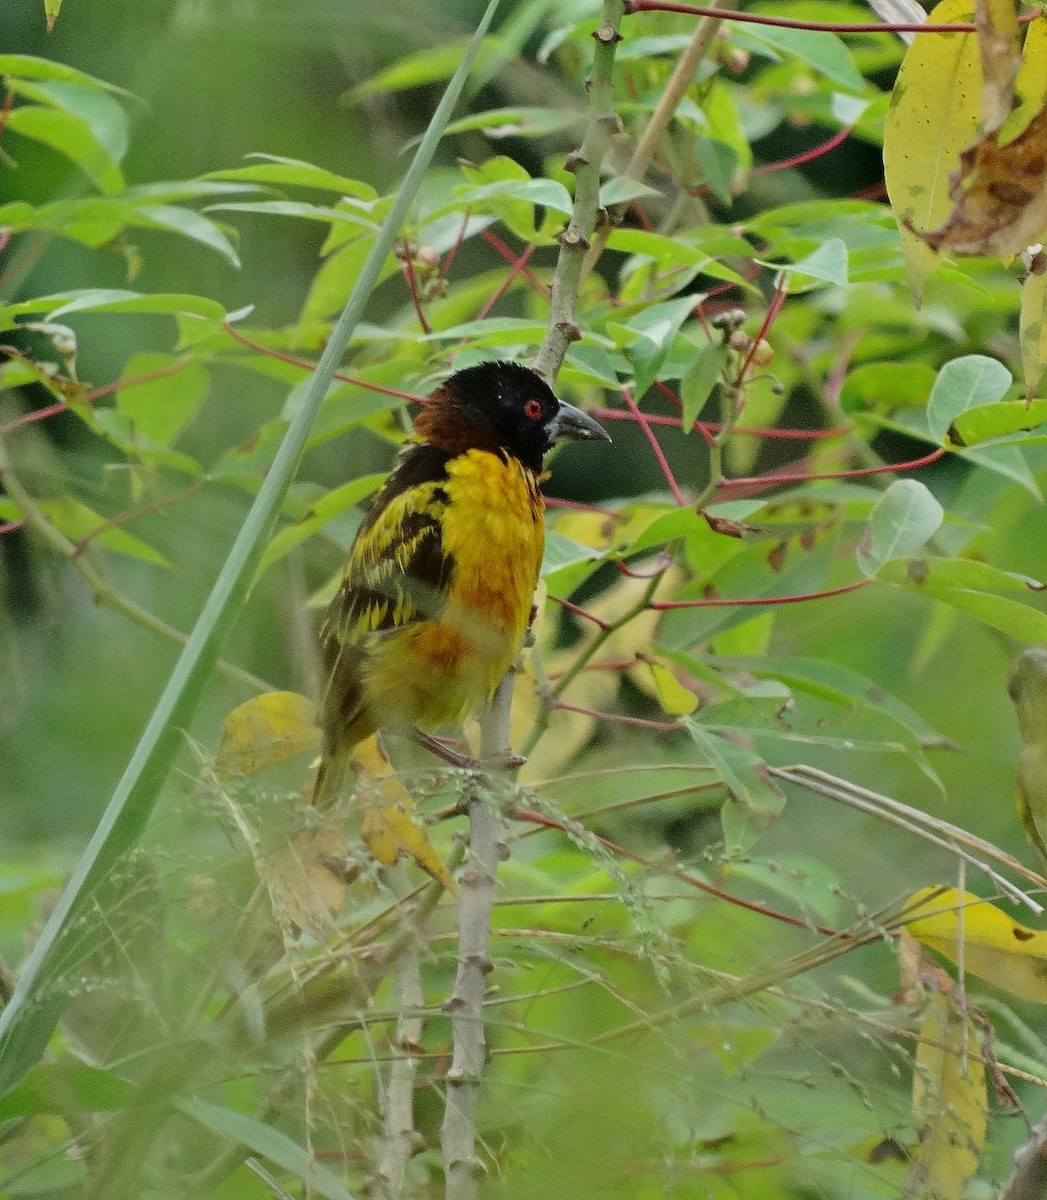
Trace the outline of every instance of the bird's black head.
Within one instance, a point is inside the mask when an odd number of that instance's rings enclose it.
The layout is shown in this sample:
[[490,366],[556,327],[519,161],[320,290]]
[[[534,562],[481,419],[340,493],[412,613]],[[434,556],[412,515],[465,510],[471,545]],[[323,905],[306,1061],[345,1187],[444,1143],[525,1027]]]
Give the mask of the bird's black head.
[[559,400],[544,379],[529,368],[514,362],[493,361],[478,364],[451,375],[436,391],[414,422],[418,434],[454,453],[473,448],[507,451],[536,473],[541,470],[544,455],[557,440],[611,440],[600,424],[578,409]]

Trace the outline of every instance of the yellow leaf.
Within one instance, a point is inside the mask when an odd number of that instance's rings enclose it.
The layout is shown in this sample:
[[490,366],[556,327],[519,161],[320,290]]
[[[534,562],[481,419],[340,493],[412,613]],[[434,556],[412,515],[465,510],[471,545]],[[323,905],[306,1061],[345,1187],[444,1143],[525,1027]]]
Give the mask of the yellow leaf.
[[[981,104],[981,69],[977,39],[973,34],[929,34],[918,36],[907,50],[894,87],[884,130],[884,164],[887,189],[899,227],[911,285],[919,303],[924,283],[940,256],[910,230],[936,228],[947,219],[952,207],[949,194],[950,174],[959,168],[961,152],[976,139],[980,130]],[[930,24],[968,22],[972,18],[973,0],[943,0],[928,16]]]
[[388,772],[382,775],[368,773],[358,787],[357,798],[363,802],[362,837],[377,862],[387,866],[393,866],[403,854],[409,856],[429,875],[451,893],[457,895],[458,889],[439,853],[430,841],[424,828],[415,820],[413,800],[395,775]]
[[921,1025],[913,1078],[913,1113],[919,1140],[912,1157],[907,1194],[926,1200],[960,1200],[967,1182],[974,1176],[984,1146],[987,1123],[987,1097],[984,1065],[976,1059],[980,1051],[975,1025],[958,1004],[954,994],[929,993]]
[[951,888],[943,890],[931,887],[915,893],[906,905],[910,916],[904,923],[910,935],[956,964],[961,928],[958,907],[962,905],[963,964],[966,971],[1018,997],[1047,1004],[1047,933],[1031,930],[1017,923],[998,908],[974,895]]
[[303,752],[314,750],[319,745],[320,733],[315,724],[315,704],[297,693],[283,691],[263,694],[238,706],[226,718],[215,767],[217,775],[223,779],[257,772]]
[[1028,275],[1022,286],[1020,317],[1020,341],[1023,369],[1027,391],[1031,396],[1036,390],[1047,366],[1047,272]]
[[1014,84],[1017,103],[1000,127],[998,136],[1000,145],[1004,145],[1022,133],[1029,125],[1034,116],[1047,104],[1047,17],[1038,16],[1027,28],[1021,65]]
[[1000,145],[997,132],[990,133],[962,151],[959,170],[953,173],[948,193],[954,205],[946,220],[932,231],[914,224],[913,229],[935,251],[945,249],[959,255],[1012,257],[1027,246],[1039,240],[1047,225],[1047,107],[1038,112],[1024,131],[1006,145]]
[[686,716],[694,712],[698,706],[699,698],[682,684],[664,664],[654,660],[648,660],[648,665],[653,677],[658,699],[664,712],[672,716]]
[[375,859],[384,865],[393,866],[402,854],[409,856],[428,874],[452,894],[457,894],[458,888],[437,850],[431,843],[425,830],[415,819],[409,809],[395,805],[382,805],[367,808],[363,814],[362,835]]

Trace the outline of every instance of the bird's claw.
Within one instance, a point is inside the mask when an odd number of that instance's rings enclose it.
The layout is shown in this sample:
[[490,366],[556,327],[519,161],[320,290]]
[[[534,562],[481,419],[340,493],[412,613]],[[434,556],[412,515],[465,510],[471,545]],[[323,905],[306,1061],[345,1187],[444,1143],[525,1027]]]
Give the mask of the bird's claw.
[[520,769],[526,762],[526,758],[507,749],[494,755],[483,758],[461,752],[446,742],[433,737],[419,730],[413,730],[411,736],[416,744],[426,749],[449,765],[459,769],[477,771],[489,770],[500,771]]

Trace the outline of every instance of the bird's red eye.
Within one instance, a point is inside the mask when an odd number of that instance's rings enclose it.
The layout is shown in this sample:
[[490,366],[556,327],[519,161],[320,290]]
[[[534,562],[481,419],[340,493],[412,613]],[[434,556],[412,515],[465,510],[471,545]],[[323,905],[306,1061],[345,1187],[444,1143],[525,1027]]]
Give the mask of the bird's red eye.
[[541,401],[533,398],[524,403],[524,412],[527,417],[532,420],[537,420],[541,417],[543,410]]

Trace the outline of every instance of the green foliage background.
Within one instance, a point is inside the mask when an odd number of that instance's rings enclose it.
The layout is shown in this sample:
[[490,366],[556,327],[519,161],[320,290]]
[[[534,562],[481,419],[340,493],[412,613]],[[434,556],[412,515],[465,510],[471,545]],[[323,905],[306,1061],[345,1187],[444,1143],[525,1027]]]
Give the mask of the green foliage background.
[[[683,888],[668,872],[670,854],[717,887],[840,928],[926,884],[955,877],[951,858],[868,817],[803,793],[725,864],[718,791],[655,802],[599,819],[596,831],[653,859],[653,869],[634,872],[579,832],[521,837],[501,875],[505,898],[559,894],[559,902],[497,910],[505,1019],[492,1021],[498,1046],[532,1050],[497,1058],[484,1090],[484,1156],[505,1195],[899,1195],[905,1168],[869,1163],[875,1143],[910,1139],[908,1043],[860,1022],[854,1011],[903,1026],[890,948],[874,945],[802,978],[792,1002],[776,994],[602,1045],[600,1035],[708,987],[713,969],[745,975],[783,961],[811,936]],[[1011,800],[1016,735],[1003,681],[1016,648],[1047,637],[1042,601],[1022,581],[983,570],[1045,576],[1042,435],[1013,432],[1006,448],[948,454],[916,476],[945,508],[945,522],[921,540],[876,511],[891,476],[801,485],[776,504],[761,493],[718,512],[779,533],[794,573],[767,580],[769,537],[712,584],[734,596],[815,592],[857,580],[861,538],[895,537],[868,571],[882,580],[857,592],[764,610],[689,609],[665,618],[650,649],[721,710],[702,735],[729,756],[739,734],[770,764],[804,761],[926,809],[1026,857]],[[805,472],[915,459],[931,449],[923,413],[936,379],[943,409],[960,411],[939,369],[963,355],[993,356],[1019,377],[1018,269],[983,263],[939,270],[914,308],[889,210],[875,201],[842,203],[879,181],[883,111],[903,47],[894,37],[761,41],[754,27],[730,25],[688,97],[696,112],[676,126],[669,161],[676,175],[705,190],[710,220],[669,230],[680,245],[710,246],[702,290],[745,273],[729,237],[738,224],[765,261],[801,265],[769,337],[782,390],[753,384],[742,424],[810,428],[855,422],[846,453],[813,448]],[[252,152],[300,159],[389,195],[479,14],[472,7],[182,0],[155,6],[67,1],[50,36],[36,2],[7,6],[2,51],[67,64],[130,93],[83,92],[129,187],[238,169]],[[105,520],[144,506],[128,529],[141,542],[87,550],[114,589],[177,629],[190,629],[256,489],[277,421],[304,373],[238,345],[219,329],[150,313],[74,315],[76,379],[91,389],[171,363],[177,335],[198,360],[140,399],[136,419],[156,422],[152,447],[80,410],[4,433],[14,472],[41,506],[71,496]],[[178,650],[95,599],[75,568],[21,528],[3,534],[0,950],[12,965],[97,821]],[[338,302],[316,300],[319,260],[339,219],[221,209],[170,230],[122,222],[98,245],[86,229],[16,232],[0,258],[0,298],[6,305],[89,287],[214,299],[254,339],[314,362],[352,277],[343,269]],[[539,139],[464,128],[448,136],[419,203],[448,217],[409,235],[446,255],[463,214],[454,187],[493,185],[470,202],[518,252],[537,221],[535,268],[548,275],[564,214],[554,204],[578,126]],[[237,898],[250,891],[248,864],[229,860],[221,798],[198,781],[226,711],[251,692],[244,682],[215,677],[147,838],[147,866],[132,861],[116,881],[114,909],[175,910],[211,872]],[[271,684],[309,693],[314,682],[310,597],[333,576],[358,520],[358,497],[260,579],[222,656]],[[550,495],[645,513],[621,553],[636,566],[664,542],[682,567],[673,595],[699,598],[724,544],[696,517],[643,540],[655,519],[676,520],[666,484],[639,429],[617,420],[612,459],[579,448],[555,460]],[[501,15],[502,49],[482,61],[464,112],[537,106],[582,120],[595,5],[526,3]],[[680,764],[703,761],[688,735],[605,723],[568,767],[577,777],[539,795],[557,817],[673,789]],[[359,1190],[375,1125],[376,1072],[352,1066],[322,1077],[315,1113],[297,1093],[259,1135],[289,1188],[332,1186],[277,1150],[273,1132],[348,1155],[331,1169]],[[643,374],[652,351],[634,323],[654,304],[624,238],[605,266],[635,308],[619,318],[591,280],[578,307],[588,337],[561,377],[572,400],[622,407],[607,377]],[[299,522],[325,492],[386,469],[404,421],[395,401],[347,390],[305,460],[283,518]],[[356,342],[348,368],[385,385],[425,391],[443,361],[419,332],[403,280],[393,271],[375,293],[366,321],[398,336]],[[627,20],[616,79],[619,108],[635,137],[647,119],[695,19],[651,14]],[[10,124],[0,142],[0,227],[17,215],[8,205],[82,201],[98,189],[64,154]],[[293,1060],[297,1042],[188,1087],[177,1098],[184,1125],[223,1132],[211,1104],[258,1120],[271,1072]],[[77,1162],[47,1156],[72,1133],[39,1123],[15,1129],[0,1194],[72,1194],[85,1185]],[[506,276],[507,264],[472,235],[429,314],[438,330],[470,322]],[[56,391],[24,377],[25,361],[55,362],[53,339],[17,317],[1,337],[20,353],[3,365],[0,427],[53,400]],[[168,917],[170,965],[160,1009],[193,1004],[193,969],[230,930],[226,912],[210,927]],[[1043,1052],[1033,1011],[978,985],[978,996],[998,1019],[1003,1059],[1032,1070]],[[795,685],[791,738],[783,740],[775,711],[796,658],[848,669],[849,707]],[[580,530],[553,511],[579,590],[550,578],[583,607],[621,585],[614,566],[570,561]],[[686,379],[705,339],[683,309],[648,376]],[[703,441],[658,427],[673,474],[693,499],[710,479]],[[740,437],[728,443],[728,475],[763,474],[792,460],[792,443]],[[202,1170],[212,1146],[176,1127],[177,1169],[151,1163],[146,1195],[177,1195],[179,1171]],[[466,333],[465,358],[525,355],[541,336],[495,323]],[[291,771],[263,794],[241,784],[234,798],[263,829],[294,804]],[[641,665],[608,703],[633,720],[666,720]],[[426,1000],[439,1004],[454,968],[448,904],[437,918]],[[956,565],[948,595],[918,595],[903,560],[928,552]],[[1007,1151],[1023,1139],[1017,1120],[994,1121],[979,1194],[1007,1173]],[[746,167],[778,163],[855,124],[846,145],[805,166],[751,176]],[[546,306],[516,285],[493,314],[544,324]],[[789,15],[845,22],[869,19],[857,4],[802,2]],[[438,1141],[439,1080],[417,1096],[418,1124],[431,1147]],[[765,269],[755,290],[731,292],[758,330],[775,275]],[[569,654],[580,629],[553,611],[551,651]],[[193,197],[186,208],[278,198],[270,191]],[[222,1184],[227,1195],[270,1194],[243,1167]],[[502,154],[547,183],[541,193],[518,191]],[[347,1039],[341,1058],[380,1057],[370,1031]],[[305,169],[285,192],[303,204],[331,206],[335,194],[300,188]],[[419,1195],[438,1177],[431,1148],[414,1168]],[[381,892],[367,893],[350,925],[383,911]],[[404,85],[361,86],[406,61]],[[433,1023],[425,1047],[440,1059],[447,1031]],[[601,982],[580,1000],[569,989],[589,970]],[[644,411],[673,415],[672,403],[652,392]],[[142,1086],[119,1046],[117,1077]],[[891,721],[889,696],[920,715]],[[591,1048],[533,1053],[542,1040]],[[157,936],[147,921],[117,939]],[[636,785],[633,765],[661,768]],[[93,530],[66,517],[69,538]],[[838,405],[825,386],[842,371]],[[731,163],[744,189],[730,197]]]

